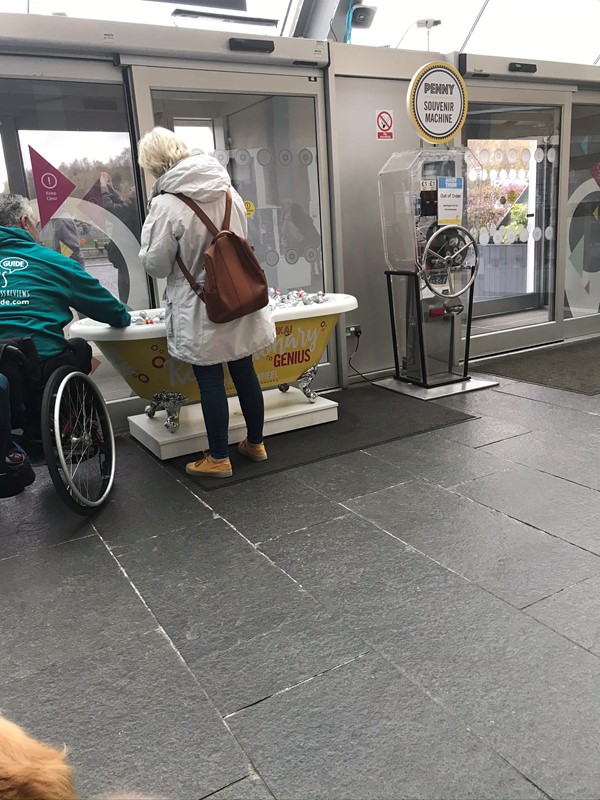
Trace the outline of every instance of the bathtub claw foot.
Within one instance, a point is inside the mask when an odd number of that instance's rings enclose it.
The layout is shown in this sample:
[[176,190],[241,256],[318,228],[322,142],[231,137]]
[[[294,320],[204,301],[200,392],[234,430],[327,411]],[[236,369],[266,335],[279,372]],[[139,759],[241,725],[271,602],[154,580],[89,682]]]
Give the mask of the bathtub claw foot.
[[188,398],[181,393],[168,391],[164,391],[154,394],[149,405],[145,407],[145,412],[149,418],[153,418],[158,410],[166,410],[167,414],[167,418],[164,424],[166,429],[173,434],[178,428],[180,423],[179,418],[181,407],[188,402]]
[[318,364],[311,367],[307,370],[298,378],[297,382],[301,391],[303,392],[308,399],[310,403],[314,403],[316,401],[317,397],[316,393],[312,390],[311,385],[318,371]]

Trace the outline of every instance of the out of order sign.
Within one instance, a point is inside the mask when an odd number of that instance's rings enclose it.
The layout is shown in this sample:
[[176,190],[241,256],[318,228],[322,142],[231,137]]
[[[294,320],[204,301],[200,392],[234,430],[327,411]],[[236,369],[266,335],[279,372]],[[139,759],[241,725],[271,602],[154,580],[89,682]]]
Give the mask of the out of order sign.
[[407,108],[412,121],[420,137],[431,143],[444,143],[454,138],[460,131],[465,121],[468,107],[467,88],[460,73],[451,65],[441,62],[432,62],[422,67],[412,78],[407,95]]

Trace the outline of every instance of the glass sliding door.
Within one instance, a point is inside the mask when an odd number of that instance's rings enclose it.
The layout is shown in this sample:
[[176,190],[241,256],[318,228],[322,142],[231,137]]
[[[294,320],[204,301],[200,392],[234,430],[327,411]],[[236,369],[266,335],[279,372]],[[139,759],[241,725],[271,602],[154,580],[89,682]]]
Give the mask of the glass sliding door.
[[[144,132],[153,124],[159,124],[177,132],[189,146],[211,153],[228,170],[233,184],[245,202],[247,211],[248,237],[273,289],[278,289],[283,293],[300,289],[310,292],[331,290],[324,134],[322,127],[323,104],[321,79],[308,81],[306,77],[267,75],[241,75],[229,72],[173,70],[133,67],[136,104],[140,112],[140,132]],[[319,373],[320,386],[331,386],[337,383],[334,348],[330,347]]]
[[481,257],[479,274],[475,285],[473,334],[504,330],[553,321],[556,260],[556,224],[558,201],[558,157],[560,142],[560,109],[535,105],[527,107],[471,103],[466,126],[466,143],[482,167],[470,175],[470,181],[477,190],[474,194],[478,207],[469,214],[469,225],[477,229]]
[[480,268],[475,287],[472,334],[472,354],[476,356],[502,352],[561,340],[564,336],[563,314],[564,250],[568,137],[572,93],[516,86],[509,89],[482,81],[469,88],[469,110],[461,141],[476,157],[468,176],[469,199],[469,228],[480,244]]

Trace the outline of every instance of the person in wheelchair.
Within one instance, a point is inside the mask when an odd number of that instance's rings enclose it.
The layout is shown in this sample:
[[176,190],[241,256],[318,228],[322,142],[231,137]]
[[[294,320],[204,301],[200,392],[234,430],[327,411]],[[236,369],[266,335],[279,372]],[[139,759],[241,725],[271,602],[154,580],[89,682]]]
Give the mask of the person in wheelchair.
[[39,222],[28,199],[18,194],[0,195],[0,340],[20,340],[29,336],[34,342],[40,362],[40,369],[46,373],[61,365],[73,366],[77,370],[89,375],[91,371],[92,349],[84,339],[66,339],[62,330],[72,319],[72,308],[84,315],[116,327],[127,327],[130,323],[130,316],[125,305],[118,300],[77,262],[42,245],[38,236]]
[[34,482],[35,474],[30,462],[29,458],[21,446],[10,437],[13,426],[12,420],[9,383],[7,377],[0,372],[0,497],[8,497],[16,495],[22,492],[24,488]]

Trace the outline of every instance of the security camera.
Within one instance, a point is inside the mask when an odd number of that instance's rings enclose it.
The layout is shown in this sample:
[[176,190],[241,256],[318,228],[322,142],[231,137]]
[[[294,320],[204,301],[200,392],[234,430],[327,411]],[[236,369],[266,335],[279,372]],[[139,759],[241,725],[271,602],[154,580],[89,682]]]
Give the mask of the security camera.
[[352,11],[352,28],[359,28],[366,29],[370,27],[373,21],[377,9],[374,7],[358,4],[353,6]]

